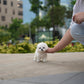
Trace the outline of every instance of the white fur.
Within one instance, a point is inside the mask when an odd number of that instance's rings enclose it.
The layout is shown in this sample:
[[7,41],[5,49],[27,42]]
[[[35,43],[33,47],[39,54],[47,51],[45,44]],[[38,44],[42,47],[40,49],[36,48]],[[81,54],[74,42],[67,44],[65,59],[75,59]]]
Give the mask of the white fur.
[[48,48],[47,44],[42,42],[37,45],[37,49],[36,49],[34,57],[34,61],[40,62],[41,61],[46,62],[47,60],[47,53],[45,52]]

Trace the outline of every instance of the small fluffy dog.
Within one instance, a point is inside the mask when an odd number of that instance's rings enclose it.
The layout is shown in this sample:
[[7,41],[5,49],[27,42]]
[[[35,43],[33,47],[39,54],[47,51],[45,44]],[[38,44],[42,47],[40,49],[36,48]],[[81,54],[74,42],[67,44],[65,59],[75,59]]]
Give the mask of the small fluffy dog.
[[37,49],[36,49],[34,57],[34,61],[40,62],[41,61],[46,62],[47,60],[47,53],[45,52],[48,48],[47,44],[42,42],[37,45]]

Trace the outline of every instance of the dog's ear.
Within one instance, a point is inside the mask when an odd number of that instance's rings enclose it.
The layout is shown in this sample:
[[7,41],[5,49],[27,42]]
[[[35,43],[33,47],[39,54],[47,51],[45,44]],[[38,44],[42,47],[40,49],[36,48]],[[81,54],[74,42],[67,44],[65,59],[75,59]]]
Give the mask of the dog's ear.
[[37,45],[37,49],[39,47],[40,43],[38,43]]
[[48,49],[48,46],[46,44],[46,49]]
[[45,42],[45,46],[47,50],[48,48],[48,46]]
[[37,49],[38,47],[40,45],[37,45]]

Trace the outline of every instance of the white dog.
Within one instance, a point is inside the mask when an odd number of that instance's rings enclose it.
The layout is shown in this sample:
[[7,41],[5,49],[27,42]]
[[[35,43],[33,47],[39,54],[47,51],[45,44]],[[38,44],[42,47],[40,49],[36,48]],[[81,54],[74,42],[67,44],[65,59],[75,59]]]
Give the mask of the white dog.
[[34,57],[34,61],[40,62],[41,61],[46,62],[47,60],[47,53],[45,52],[48,48],[47,44],[42,42],[37,45],[37,49],[36,49]]

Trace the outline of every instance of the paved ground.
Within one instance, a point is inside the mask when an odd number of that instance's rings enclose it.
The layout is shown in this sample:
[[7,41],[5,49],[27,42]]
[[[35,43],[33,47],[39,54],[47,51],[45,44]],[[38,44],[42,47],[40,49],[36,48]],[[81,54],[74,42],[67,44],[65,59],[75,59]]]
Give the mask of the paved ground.
[[62,53],[48,54],[48,62],[46,63],[41,63],[43,62],[38,63],[34,62],[33,59],[34,54],[0,54],[0,79],[2,80],[11,79],[31,77],[41,76],[54,75],[64,73],[82,72],[84,72],[84,53],[82,52],[80,53]]
[[6,80],[2,80],[1,79],[0,84],[84,84],[84,72],[77,73],[73,72],[75,73],[61,74],[52,75],[44,76],[37,77],[27,78],[18,79]]

